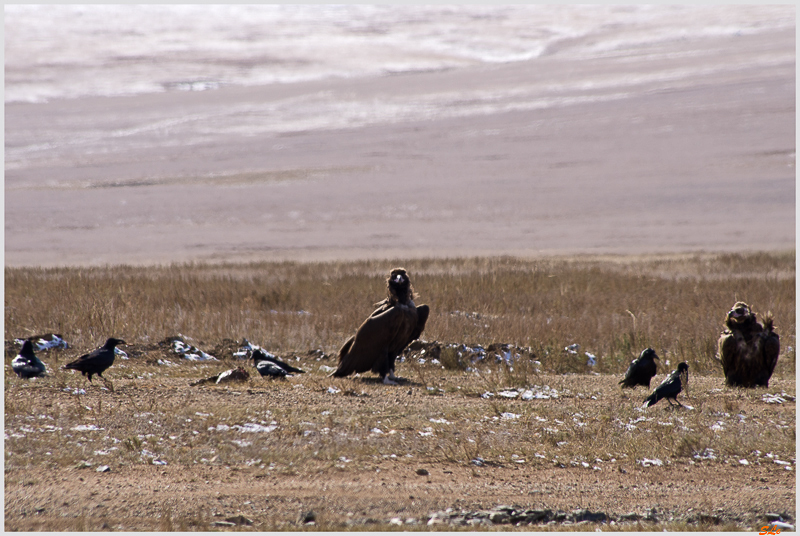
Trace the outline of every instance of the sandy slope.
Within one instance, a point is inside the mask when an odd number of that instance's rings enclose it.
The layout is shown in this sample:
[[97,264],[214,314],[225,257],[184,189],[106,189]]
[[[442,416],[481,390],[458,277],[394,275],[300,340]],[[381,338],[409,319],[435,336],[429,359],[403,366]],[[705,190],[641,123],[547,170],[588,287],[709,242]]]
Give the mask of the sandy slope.
[[[707,250],[792,249],[795,243],[795,32],[670,43],[586,63],[553,54],[531,62],[439,72],[201,92],[182,92],[122,98],[84,99],[6,106],[5,255],[6,266],[296,258],[303,259],[470,254],[634,253]],[[366,117],[354,127],[294,129],[270,124],[274,118],[262,110],[292,102],[313,103],[320,99],[349,104],[402,102],[416,111],[411,120]],[[424,117],[426,99],[454,98],[446,112]]]

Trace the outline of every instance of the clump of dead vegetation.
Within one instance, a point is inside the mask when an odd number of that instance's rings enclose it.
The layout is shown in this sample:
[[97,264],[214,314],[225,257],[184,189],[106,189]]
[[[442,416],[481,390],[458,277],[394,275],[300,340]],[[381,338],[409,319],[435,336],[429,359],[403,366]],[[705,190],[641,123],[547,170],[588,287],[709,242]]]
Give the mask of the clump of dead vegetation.
[[[529,348],[546,370],[557,372],[586,372],[587,352],[597,357],[594,372],[618,373],[647,346],[654,348],[663,360],[688,362],[693,372],[718,373],[720,368],[714,357],[725,313],[736,300],[747,301],[758,311],[772,311],[783,348],[778,373],[794,375],[795,319],[795,260],[792,254],[695,255],[633,259],[522,260],[513,258],[435,259],[402,262],[413,276],[419,300],[430,304],[432,312],[424,339],[487,346],[497,342]],[[93,347],[113,335],[134,343],[152,343],[180,333],[213,345],[215,340],[248,338],[275,352],[305,351],[316,348],[333,354],[382,297],[386,270],[400,261],[368,261],[341,263],[258,263],[242,265],[179,265],[146,268],[126,267],[5,270],[5,340],[48,332],[61,333],[76,348]],[[564,351],[572,344],[580,345],[577,352]]]

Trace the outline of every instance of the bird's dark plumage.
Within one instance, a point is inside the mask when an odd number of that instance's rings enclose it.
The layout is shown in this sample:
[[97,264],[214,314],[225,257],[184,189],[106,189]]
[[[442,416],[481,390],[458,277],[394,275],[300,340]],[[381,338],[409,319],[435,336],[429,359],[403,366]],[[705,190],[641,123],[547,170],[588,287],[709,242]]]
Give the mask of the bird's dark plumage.
[[756,315],[745,302],[737,302],[726,315],[725,328],[718,342],[719,356],[726,379],[726,385],[744,387],[767,386],[777,363],[780,349],[779,335],[773,331],[773,318],[768,312],[765,316],[763,325],[757,322]]
[[668,376],[662,382],[644,401],[648,407],[653,405],[663,398],[667,399],[668,403],[672,406],[670,400],[674,400],[679,405],[683,405],[678,402],[676,397],[682,390],[688,386],[688,364],[683,362],[678,365],[677,369]]
[[29,340],[25,340],[22,348],[19,353],[12,362],[12,369],[20,378],[29,378],[41,376],[45,374],[46,370],[45,364],[35,356],[33,349],[33,343]]
[[284,377],[293,373],[304,373],[305,371],[290,365],[272,356],[267,354],[259,349],[255,349],[250,358],[254,360],[254,364],[261,376],[280,377]]
[[385,384],[396,384],[394,374],[395,360],[411,341],[418,339],[424,329],[430,311],[427,305],[416,306],[413,301],[414,293],[406,270],[402,268],[394,268],[387,279],[388,298],[377,304],[378,308],[364,321],[355,334],[344,343],[339,352],[339,363],[337,369],[330,375],[336,377],[344,377],[354,373],[371,371],[378,373]]
[[126,344],[124,340],[113,338],[109,338],[103,346],[91,352],[80,357],[64,366],[65,369],[72,369],[81,371],[83,375],[87,376],[91,383],[93,373],[102,378],[102,373],[113,364],[115,357],[114,349],[119,344]]
[[659,359],[655,351],[650,347],[641,352],[638,358],[632,361],[628,368],[625,377],[619,383],[623,387],[634,388],[638,385],[642,385],[649,388],[651,379],[657,373],[657,366],[654,360]]

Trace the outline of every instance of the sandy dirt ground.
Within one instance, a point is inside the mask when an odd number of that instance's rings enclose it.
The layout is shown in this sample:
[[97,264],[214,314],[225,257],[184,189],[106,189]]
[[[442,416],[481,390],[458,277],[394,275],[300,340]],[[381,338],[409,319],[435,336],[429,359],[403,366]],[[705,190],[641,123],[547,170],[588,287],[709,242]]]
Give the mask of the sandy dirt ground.
[[[412,73],[381,77],[111,98],[90,98],[5,106],[5,266],[42,265],[141,264],[196,260],[338,259],[381,256],[403,258],[437,255],[538,255],[586,253],[645,253],[706,250],[727,251],[793,249],[795,242],[795,32],[671,42],[627,54],[578,63],[553,54],[533,61],[430,73]],[[465,98],[452,100],[452,113],[405,121],[368,118],[355,127],[314,128],[314,99],[387,104],[402,98],[423,110],[427,99],[460,94]],[[247,110],[286,105],[294,100],[309,103],[309,127],[272,125],[269,113],[253,116]],[[513,90],[525,87],[526,99],[517,98]]]
[[[348,414],[380,414],[382,425],[414,437],[417,431],[400,426],[404,413],[428,416],[451,412],[491,411],[489,401],[448,389],[440,396],[428,396],[415,379],[405,386],[387,388],[370,378],[337,380],[342,392],[333,395],[326,390],[331,381],[315,375],[277,383],[254,378],[244,385],[187,387],[186,378],[116,379],[114,394],[89,385],[81,402],[103,411],[86,413],[83,420],[109,432],[72,433],[95,463],[90,467],[49,463],[47,475],[33,472],[16,462],[5,474],[5,526],[7,530],[185,530],[233,527],[228,520],[244,516],[252,525],[235,525],[246,530],[303,529],[305,513],[313,512],[316,525],[331,530],[385,528],[396,518],[407,528],[426,528],[440,511],[477,512],[507,505],[520,509],[570,513],[580,509],[608,516],[602,527],[645,530],[680,522],[691,528],[733,527],[749,531],[773,512],[793,520],[796,488],[795,473],[765,457],[768,447],[748,465],[663,454],[664,466],[647,466],[619,452],[586,466],[532,458],[521,463],[493,458],[483,466],[424,455],[415,448],[392,457],[349,454],[353,463],[308,459],[292,465],[280,457],[268,467],[227,462],[221,456],[193,464],[174,462],[163,465],[124,462],[122,456],[91,456],[105,434],[120,435],[131,425],[141,433],[149,431],[145,421],[138,425],[128,406],[147,407],[148,400],[159,399],[158,407],[205,407],[220,416],[226,407],[262,405],[277,414],[299,407],[308,421],[334,403]],[[595,393],[595,397],[508,402],[508,411],[541,415],[566,404],[588,414],[635,403],[645,392],[621,393],[615,376],[543,376],[539,380],[562,389]],[[655,405],[646,415],[662,420],[687,417],[702,406],[721,409],[732,403],[751,419],[794,419],[795,403],[767,404],[747,393],[719,389],[720,378],[694,376],[691,396],[680,398],[695,409],[681,411]],[[14,392],[28,399],[33,412],[66,416],[76,399],[49,381],[14,386]],[[208,425],[192,414],[194,422],[169,429],[170,439],[189,444],[194,429]],[[770,391],[795,393],[795,380],[775,380]],[[289,431],[281,440],[252,439],[275,446],[296,440]],[[440,385],[469,382],[468,378],[452,376]],[[109,472],[96,472],[100,463],[109,463]],[[14,433],[36,424],[19,425],[13,422]],[[514,524],[486,523],[510,530]],[[153,408],[150,419],[157,419],[159,411]],[[349,387],[360,396],[346,395]]]

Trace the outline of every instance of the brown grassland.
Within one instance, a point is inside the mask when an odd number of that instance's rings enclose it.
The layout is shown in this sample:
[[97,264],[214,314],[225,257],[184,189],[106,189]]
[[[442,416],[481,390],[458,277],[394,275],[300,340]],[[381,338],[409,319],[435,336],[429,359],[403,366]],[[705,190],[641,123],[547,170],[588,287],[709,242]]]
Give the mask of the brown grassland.
[[[481,530],[752,530],[762,527],[771,513],[795,523],[795,253],[789,252],[535,259],[481,258],[312,263],[197,264],[146,267],[5,269],[5,529],[11,530],[475,530],[467,514],[502,506],[570,513],[579,508],[606,514],[605,522],[517,525],[483,520]],[[431,305],[431,316],[421,339],[441,343],[438,361],[419,349],[407,351],[396,372],[408,380],[400,386],[383,386],[370,374],[341,379],[327,377],[339,347],[384,296],[386,274],[397,264],[407,267],[420,303]],[[738,300],[748,302],[759,315],[772,311],[782,353],[768,389],[728,389],[714,354],[726,311]],[[689,389],[678,398],[687,408],[670,409],[666,401],[642,411],[645,388],[622,391],[617,384],[630,361],[649,345],[662,358],[652,388],[681,361],[689,363]],[[114,336],[127,340],[128,359],[118,358],[106,375],[112,390],[59,367]],[[47,333],[61,333],[70,348],[37,352],[48,367],[48,377],[25,381],[16,377],[9,366],[19,347],[12,340]],[[308,372],[280,381],[261,378],[252,367],[232,355],[244,337]],[[251,370],[251,379],[239,384],[188,386],[191,382],[239,365]],[[199,363],[179,358],[165,341],[179,335],[220,360]],[[462,345],[496,350],[473,360]],[[497,359],[499,343],[510,345],[511,361]],[[586,351],[596,356],[596,365],[588,366]],[[564,348],[579,343],[577,354]]]

